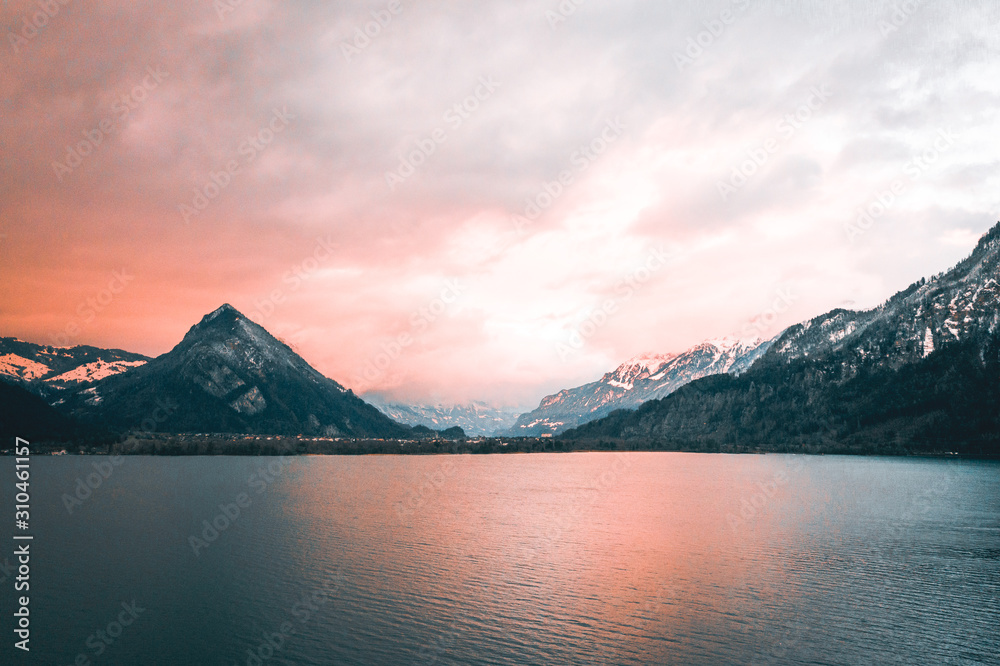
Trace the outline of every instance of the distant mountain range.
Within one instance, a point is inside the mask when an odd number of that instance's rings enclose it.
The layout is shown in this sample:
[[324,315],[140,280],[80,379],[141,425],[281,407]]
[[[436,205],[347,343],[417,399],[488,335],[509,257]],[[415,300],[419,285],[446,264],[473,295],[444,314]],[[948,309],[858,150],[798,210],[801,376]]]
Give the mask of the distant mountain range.
[[378,394],[369,393],[361,396],[367,401],[393,420],[411,426],[423,426],[436,430],[441,430],[452,427],[460,427],[468,436],[492,436],[505,431],[514,425],[519,413],[516,408],[497,408],[482,402],[474,402],[464,405],[409,405],[387,400]]
[[13,338],[0,338],[0,378],[10,383],[19,384],[38,394],[46,395],[58,390],[76,387],[115,375],[145,364],[150,359],[142,355],[115,349],[103,349],[90,346],[79,346],[68,348],[40,345]]
[[777,449],[899,453],[917,450],[996,454],[1000,448],[1000,223],[984,235],[971,255],[947,272],[916,282],[873,310],[857,311],[839,309],[786,329],[752,367],[739,377],[717,376],[693,382],[664,399],[647,402],[634,411],[620,411],[565,433],[565,438],[625,440],[654,447],[705,450]]
[[634,408],[647,401],[664,397],[691,381],[714,374],[743,372],[770,347],[770,343],[761,339],[743,340],[732,338],[720,338],[702,343],[680,354],[644,355],[632,358],[594,382],[561,391],[543,398],[535,410],[519,416],[508,434],[515,436],[538,436],[555,434],[606,415],[617,409]]

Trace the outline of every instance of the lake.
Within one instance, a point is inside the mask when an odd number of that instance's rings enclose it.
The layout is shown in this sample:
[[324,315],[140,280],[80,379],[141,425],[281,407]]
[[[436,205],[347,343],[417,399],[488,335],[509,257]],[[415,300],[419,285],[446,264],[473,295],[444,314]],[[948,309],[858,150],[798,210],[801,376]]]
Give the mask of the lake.
[[[75,664],[715,664],[1000,663],[1000,463],[956,460],[663,453],[576,453],[486,456],[240,457],[40,457],[32,459],[31,648],[29,659],[12,649],[12,579],[4,574],[2,663]],[[13,459],[4,458],[3,509],[13,513]],[[3,521],[7,544],[11,544],[12,514]],[[8,545],[0,558],[14,558]]]

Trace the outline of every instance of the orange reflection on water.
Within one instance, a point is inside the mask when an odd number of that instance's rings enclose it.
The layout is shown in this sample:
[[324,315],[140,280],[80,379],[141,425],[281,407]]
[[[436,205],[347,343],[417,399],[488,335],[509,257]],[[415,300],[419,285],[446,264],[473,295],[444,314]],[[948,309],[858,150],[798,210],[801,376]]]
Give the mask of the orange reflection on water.
[[[300,566],[309,571],[325,560],[362,572],[358,593],[375,607],[412,605],[415,621],[439,621],[464,631],[491,631],[509,641],[537,644],[539,633],[551,633],[586,650],[676,650],[696,637],[727,636],[718,646],[720,658],[733,641],[753,641],[752,629],[769,607],[795,605],[779,557],[773,557],[807,521],[794,508],[792,457],[640,453],[581,453],[495,456],[385,456],[354,458],[309,458],[309,464],[322,469],[322,483],[297,483],[287,489],[288,515],[298,522]],[[634,658],[656,658],[655,654],[635,653]]]

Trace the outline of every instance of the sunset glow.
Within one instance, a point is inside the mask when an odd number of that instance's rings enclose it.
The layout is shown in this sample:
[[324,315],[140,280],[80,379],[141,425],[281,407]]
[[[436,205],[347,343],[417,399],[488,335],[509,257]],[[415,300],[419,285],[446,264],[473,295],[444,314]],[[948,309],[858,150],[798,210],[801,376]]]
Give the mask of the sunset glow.
[[[180,2],[150,10],[115,2],[65,6],[31,37],[23,36],[36,2],[6,2],[0,10],[7,32],[0,81],[0,327],[2,334],[47,344],[89,344],[157,355],[168,351],[201,316],[227,301],[289,343],[320,371],[359,392],[374,390],[417,402],[478,400],[532,407],[546,393],[594,379],[636,353],[679,352],[705,339],[740,332],[767,312],[780,292],[795,297],[761,333],[766,337],[834,307],[870,308],[919,277],[943,270],[970,252],[976,238],[997,221],[1000,67],[971,46],[996,53],[997,33],[981,9],[925,4],[892,31],[878,26],[892,15],[828,15],[823,4],[796,11],[780,3],[693,3],[683,10],[657,3],[586,3],[554,19],[552,2],[478,2],[463,9],[405,2],[386,7],[298,6],[255,0],[221,11],[208,2]],[[853,226],[881,195],[889,205],[861,231]],[[723,10],[736,16],[717,37],[705,31]],[[671,258],[639,280],[652,251]]]

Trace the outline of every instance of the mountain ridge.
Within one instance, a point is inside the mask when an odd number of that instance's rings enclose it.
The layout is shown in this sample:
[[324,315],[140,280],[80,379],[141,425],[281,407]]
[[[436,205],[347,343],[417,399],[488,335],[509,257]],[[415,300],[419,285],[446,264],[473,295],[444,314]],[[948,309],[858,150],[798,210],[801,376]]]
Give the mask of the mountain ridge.
[[[1000,301],[1000,223],[981,237],[972,253],[950,269],[931,277],[918,280],[874,308],[862,311],[836,309],[786,329],[773,344],[773,354],[787,360],[850,348],[861,359],[868,357],[883,358],[894,364],[907,363],[917,356],[925,357],[937,347],[965,337],[975,329],[985,325],[993,331],[1000,321],[995,308]],[[879,337],[878,332],[888,333],[887,329],[894,329],[891,335]],[[976,312],[988,313],[985,319]],[[870,329],[876,334],[865,337]]]
[[410,426],[423,426],[439,430],[452,427],[460,427],[468,436],[492,436],[505,431],[513,425],[519,413],[516,409],[494,407],[484,402],[475,401],[465,404],[444,405],[410,404],[386,399],[376,393],[366,393],[361,397],[394,420]]
[[631,358],[593,382],[545,396],[536,409],[521,415],[507,434],[515,436],[553,435],[608,414],[616,409],[637,407],[644,402],[667,395],[690,381],[712,374],[744,371],[769,348],[770,342],[760,338],[744,339],[727,336],[705,341],[679,354],[671,353],[666,354],[644,353]]
[[647,402],[635,410],[621,410],[563,434],[570,439],[642,442],[653,448],[717,451],[764,450],[819,450],[860,453],[953,452],[996,455],[1000,448],[1000,222],[981,238],[972,254],[948,270],[910,285],[877,307],[862,312],[836,309],[785,330],[749,371],[737,377],[719,376],[696,380],[666,398]]
[[32,343],[12,337],[0,337],[0,379],[19,385],[35,394],[47,397],[62,390],[94,382],[109,376],[130,370],[149,361],[150,357],[119,349],[105,349],[87,345],[79,345],[71,347],[60,347]]

